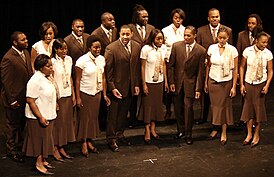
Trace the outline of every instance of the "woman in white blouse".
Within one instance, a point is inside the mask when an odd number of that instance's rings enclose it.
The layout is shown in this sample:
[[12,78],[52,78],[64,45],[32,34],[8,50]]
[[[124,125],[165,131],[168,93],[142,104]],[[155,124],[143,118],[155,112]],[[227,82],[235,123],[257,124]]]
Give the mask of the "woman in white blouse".
[[76,76],[75,86],[76,92],[76,101],[78,109],[77,114],[78,118],[77,135],[77,140],[82,142],[81,151],[84,156],[88,158],[88,148],[94,153],[98,153],[97,149],[93,145],[92,140],[96,138],[100,131],[99,128],[98,118],[101,96],[101,91],[103,91],[104,98],[108,106],[110,103],[110,101],[106,94],[106,83],[104,73],[105,59],[101,54],[100,56],[101,46],[100,39],[94,35],[90,35],[87,40],[87,46],[89,51],[78,59],[75,66]]
[[164,121],[164,112],[162,108],[163,88],[168,92],[168,86],[166,74],[166,64],[165,60],[166,50],[166,46],[162,43],[164,43],[164,36],[162,31],[158,29],[154,29],[151,33],[147,44],[144,46],[142,48],[140,56],[141,60],[141,74],[143,90],[142,102],[139,114],[138,119],[144,121],[145,125],[146,123],[145,130],[145,135],[144,140],[146,144],[151,144],[151,134],[154,139],[159,139],[159,135],[156,132],[156,128],[155,121]]
[[58,161],[64,162],[63,157],[69,159],[73,158],[65,152],[64,146],[69,142],[75,142],[75,131],[73,115],[73,108],[76,104],[76,101],[74,93],[73,83],[71,75],[72,67],[72,58],[66,54],[68,50],[65,40],[58,38],[53,42],[51,58],[54,72],[53,76],[58,88],[59,99],[58,100],[59,109],[57,113],[57,118],[54,124],[53,134],[54,138],[54,152],[53,157]]
[[26,133],[24,141],[23,151],[28,156],[36,157],[36,169],[40,172],[44,174],[53,174],[46,169],[48,168],[54,168],[50,163],[45,160],[48,156],[53,154],[54,145],[52,132],[53,128],[54,121],[57,115],[56,112],[56,101],[57,103],[56,89],[53,83],[48,78],[53,72],[52,63],[50,57],[44,54],[41,54],[36,57],[36,59],[34,63],[34,67],[36,71],[28,82],[27,87],[26,99],[27,103],[26,105],[25,114],[27,118],[26,125]]
[[40,25],[39,34],[40,40],[33,44],[31,51],[31,62],[33,70],[34,72],[34,62],[37,55],[41,54],[45,54],[49,56],[51,56],[52,50],[52,45],[54,41],[54,38],[57,36],[58,32],[57,26],[52,22],[51,21],[47,21],[47,22],[42,23],[41,27]]
[[207,52],[208,56],[208,63],[206,69],[205,87],[205,92],[209,94],[211,104],[212,122],[214,128],[209,137],[209,140],[215,138],[218,132],[215,128],[217,125],[218,129],[221,127],[221,144],[224,145],[227,143],[227,133],[226,135],[228,125],[233,125],[232,99],[236,94],[236,87],[238,68],[238,54],[237,49],[233,46],[227,43],[229,38],[229,34],[226,28],[221,28],[218,30],[217,37],[218,43],[210,45]]
[[[273,55],[270,50],[266,48],[268,44],[269,40],[269,35],[264,32],[260,32],[256,37],[255,44],[247,48],[243,51],[243,55],[240,66],[240,89],[241,93],[244,98],[244,103],[241,118],[242,121],[246,122],[247,130],[247,135],[244,141],[243,140],[243,145],[247,145],[251,143],[251,147],[255,147],[259,142],[259,135],[261,122],[267,122],[267,117],[265,105],[265,96],[268,92],[269,88],[273,75]],[[255,126],[254,137],[252,134],[252,129],[253,123]]]

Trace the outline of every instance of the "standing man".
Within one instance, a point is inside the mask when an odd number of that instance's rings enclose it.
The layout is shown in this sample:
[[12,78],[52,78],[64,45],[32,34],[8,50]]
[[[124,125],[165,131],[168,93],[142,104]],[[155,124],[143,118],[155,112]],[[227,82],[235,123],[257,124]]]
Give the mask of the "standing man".
[[[138,42],[141,48],[144,46],[148,39],[153,29],[155,29],[155,27],[149,24],[148,25],[149,16],[147,10],[141,5],[138,4],[133,8],[132,23],[128,25],[130,26],[133,32],[132,40]],[[138,96],[133,96],[130,109],[130,123],[129,128],[133,128],[135,125],[137,120],[136,115],[137,117],[138,98]]]
[[[100,27],[96,28],[91,34],[96,36],[100,39],[101,47],[101,51],[100,53],[103,57],[104,55],[106,46],[107,46],[111,43],[117,40],[118,36],[117,28],[115,26],[115,21],[114,17],[111,13],[107,12],[106,12],[101,15],[101,23]],[[101,99],[100,105],[99,116],[99,125],[101,130],[106,130],[107,111],[107,105],[105,101],[105,99]]]
[[[217,33],[220,27],[221,28],[227,28],[227,29],[229,33],[229,38],[228,43],[232,45],[233,43],[232,34],[232,30],[231,28],[221,24],[220,21],[220,14],[219,10],[215,8],[211,8],[208,12],[208,16],[207,18],[209,22],[209,24],[203,26],[198,28],[197,33],[197,42],[201,45],[207,50],[210,45],[216,43],[217,43]],[[201,97],[200,101],[201,111],[200,118],[195,122],[197,125],[202,124],[206,122],[208,117],[210,104],[209,96],[203,90],[201,93]],[[204,72],[203,77],[205,77],[205,73]]]
[[32,70],[31,66],[30,55],[27,49],[28,47],[28,41],[26,36],[23,32],[17,31],[11,35],[11,40],[12,46],[4,56],[1,62],[1,79],[2,85],[1,94],[5,110],[6,120],[6,128],[7,126],[6,134],[7,140],[6,144],[7,150],[7,156],[13,160],[17,162],[23,162],[22,154],[23,138],[23,132],[25,125],[26,120],[25,116],[26,94],[26,86],[28,81],[32,75]]
[[72,74],[73,81],[75,81],[75,72],[74,67],[77,59],[88,51],[88,49],[86,46],[87,39],[89,36],[89,34],[85,33],[84,34],[85,26],[83,20],[79,19],[74,19],[76,20],[73,20],[71,28],[72,28],[72,33],[65,37],[64,40],[66,41],[68,49],[68,51],[67,55],[71,56],[73,61],[73,65]]
[[117,140],[124,144],[130,145],[130,142],[125,138],[124,133],[127,121],[127,114],[129,110],[129,106],[133,95],[139,95],[140,73],[140,51],[141,49],[137,42],[131,40],[133,33],[129,25],[123,25],[120,29],[120,38],[106,47],[105,55],[106,63],[105,70],[108,92],[109,97],[111,101],[107,118],[107,125],[106,136],[108,143],[109,147],[115,152],[119,151],[118,150]]
[[184,41],[175,42],[172,47],[172,49],[169,61],[167,64],[168,68],[168,80],[170,87],[170,91],[174,93],[174,106],[175,114],[177,122],[177,134],[174,138],[181,139],[185,134],[185,140],[188,145],[190,145],[193,143],[192,136],[192,130],[194,118],[194,113],[193,108],[194,98],[199,100],[201,92],[203,88],[203,79],[204,65],[204,61],[206,57],[206,51],[204,47],[195,42],[196,34],[196,28],[192,26],[186,26],[184,33]]

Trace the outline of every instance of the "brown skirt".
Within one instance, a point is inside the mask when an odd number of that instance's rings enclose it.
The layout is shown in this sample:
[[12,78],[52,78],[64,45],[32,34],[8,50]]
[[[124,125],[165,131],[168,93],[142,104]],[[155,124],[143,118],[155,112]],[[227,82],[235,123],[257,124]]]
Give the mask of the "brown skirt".
[[149,123],[152,121],[163,121],[164,119],[163,100],[163,82],[161,83],[154,84],[152,83],[147,83],[149,94],[147,95],[143,95],[142,98],[140,109],[138,117],[138,120],[141,120],[145,122],[143,123]]
[[233,120],[232,103],[232,99],[229,97],[230,91],[232,87],[232,80],[225,82],[217,82],[212,79],[209,78],[208,87],[209,91],[211,115],[212,117],[212,124],[215,125],[222,125],[224,124],[233,125]]
[[99,127],[99,122],[98,120],[101,96],[101,93],[98,93],[94,96],[86,94],[87,93],[80,92],[80,94],[83,106],[82,108],[77,110],[77,120],[78,118],[77,125],[77,141],[86,140],[87,138],[92,139],[96,138],[100,132]]
[[57,110],[57,117],[54,124],[53,133],[54,141],[54,145],[62,146],[67,144],[69,142],[74,142],[76,138],[75,135],[75,130],[73,116],[73,110],[72,97],[70,96],[68,97],[63,97],[58,100],[59,110],[58,112]]
[[267,121],[267,117],[265,105],[265,94],[261,94],[261,91],[264,86],[265,86],[265,82],[262,83],[257,85],[253,85],[246,83],[245,82],[246,94],[244,98],[244,103],[242,112],[241,116],[241,120],[246,122],[250,120],[250,119],[254,119],[254,121],[259,122],[265,122]]
[[25,131],[26,132],[24,142],[23,149],[22,151],[24,152],[26,156],[36,157],[40,155],[42,155],[43,158],[47,158],[48,156],[53,154],[54,146],[53,137],[52,133],[54,124],[54,120],[50,121],[49,120],[49,125],[43,128],[37,119],[33,119],[27,118],[26,124]]

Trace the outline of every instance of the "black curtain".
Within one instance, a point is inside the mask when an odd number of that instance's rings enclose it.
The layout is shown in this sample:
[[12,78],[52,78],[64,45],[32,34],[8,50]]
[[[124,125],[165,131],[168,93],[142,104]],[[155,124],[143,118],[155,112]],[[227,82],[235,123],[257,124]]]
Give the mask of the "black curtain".
[[264,30],[272,36],[274,30],[272,8],[270,4],[262,0],[241,0],[237,1],[221,0],[134,0],[70,0],[9,0],[0,2],[0,13],[1,19],[0,32],[1,36],[0,49],[0,59],[6,52],[11,47],[10,38],[11,33],[18,30],[23,32],[27,35],[29,42],[29,50],[33,44],[39,40],[38,31],[41,24],[45,21],[53,21],[57,26],[59,32],[57,36],[62,38],[71,33],[71,23],[73,19],[80,18],[84,20],[87,34],[91,32],[100,25],[100,17],[103,12],[108,11],[114,15],[117,27],[131,22],[132,10],[135,4],[142,4],[147,10],[149,14],[149,23],[160,29],[170,24],[170,12],[175,8],[182,8],[186,13],[186,19],[182,25],[191,25],[198,27],[202,25],[208,24],[207,17],[207,13],[210,8],[214,7],[219,9],[221,14],[221,23],[231,27],[233,30],[233,36],[234,44],[236,44],[237,36],[238,32],[244,29],[245,23],[249,14],[256,13],[260,15],[263,21]]

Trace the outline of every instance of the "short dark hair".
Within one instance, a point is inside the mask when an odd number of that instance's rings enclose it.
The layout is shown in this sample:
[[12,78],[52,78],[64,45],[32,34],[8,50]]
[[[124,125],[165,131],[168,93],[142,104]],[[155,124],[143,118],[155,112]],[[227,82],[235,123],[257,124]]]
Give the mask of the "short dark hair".
[[66,43],[66,41],[65,40],[61,38],[58,38],[54,40],[52,47],[52,52],[51,57],[55,57],[56,53],[56,50],[62,48]]
[[125,24],[126,25],[122,25],[120,28],[120,32],[121,30],[122,29],[130,29],[132,33],[132,29],[129,25]]
[[188,29],[192,31],[192,35],[193,33],[195,35],[197,32],[196,28],[194,26],[190,25],[189,25],[185,27],[185,30]]
[[87,48],[89,49],[91,47],[93,43],[99,41],[101,44],[100,38],[96,35],[90,35],[87,39]]
[[40,54],[35,58],[34,65],[35,70],[39,70],[45,66],[48,62],[50,59],[50,57],[48,55],[44,54]]
[[24,33],[20,31],[16,31],[12,33],[10,39],[10,40],[13,45],[13,41],[17,41],[18,40],[18,36],[21,34],[25,34]]
[[186,16],[184,11],[180,8],[177,8],[173,10],[172,11],[170,15],[170,19],[172,23],[173,21],[173,17],[175,13],[178,13],[183,21],[186,19]]
[[54,36],[56,37],[58,33],[58,31],[57,27],[53,22],[49,21],[42,23],[41,27],[40,25],[39,33],[40,39],[43,40],[47,30],[51,27],[52,28],[54,32]]

